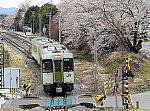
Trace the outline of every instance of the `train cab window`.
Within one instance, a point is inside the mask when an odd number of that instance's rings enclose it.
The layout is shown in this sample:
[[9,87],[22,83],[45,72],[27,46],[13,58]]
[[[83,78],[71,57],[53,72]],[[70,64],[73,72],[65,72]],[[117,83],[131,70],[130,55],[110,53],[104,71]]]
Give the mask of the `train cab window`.
[[42,62],[43,66],[42,70],[43,68],[43,72],[53,72],[53,69],[52,60],[43,60]]
[[69,72],[74,70],[73,62],[73,58],[64,58],[63,61],[63,71],[65,72]]
[[57,72],[61,71],[61,62],[63,61],[57,60],[54,61],[55,68],[55,72]]

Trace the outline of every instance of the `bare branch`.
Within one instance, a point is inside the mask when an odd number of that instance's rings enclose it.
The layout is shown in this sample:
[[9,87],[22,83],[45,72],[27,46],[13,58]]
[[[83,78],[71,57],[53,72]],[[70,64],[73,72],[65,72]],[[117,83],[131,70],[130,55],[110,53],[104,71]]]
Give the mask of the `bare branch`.
[[19,4],[18,5],[19,9],[23,10],[21,11],[26,11],[31,5],[31,1],[29,1],[29,2],[25,0]]

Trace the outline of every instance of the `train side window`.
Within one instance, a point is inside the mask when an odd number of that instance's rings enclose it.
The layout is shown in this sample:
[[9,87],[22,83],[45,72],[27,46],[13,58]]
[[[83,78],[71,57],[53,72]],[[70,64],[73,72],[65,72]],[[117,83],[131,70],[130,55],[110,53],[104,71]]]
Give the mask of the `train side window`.
[[63,71],[65,72],[69,72],[74,70],[73,62],[73,58],[64,58],[63,61]]
[[33,50],[36,54],[37,52],[37,46],[35,45],[33,45]]
[[52,60],[43,60],[42,64],[43,64],[42,70],[44,71],[42,72],[53,72],[53,69]]

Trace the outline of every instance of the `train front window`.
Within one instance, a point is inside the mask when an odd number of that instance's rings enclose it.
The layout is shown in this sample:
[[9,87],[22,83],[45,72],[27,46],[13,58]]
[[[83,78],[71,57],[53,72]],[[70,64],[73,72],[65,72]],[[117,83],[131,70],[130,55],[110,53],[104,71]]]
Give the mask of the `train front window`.
[[44,72],[53,72],[53,69],[52,60],[43,60],[43,69],[42,67],[43,71]]
[[63,61],[63,71],[65,72],[69,72],[74,70],[73,67],[74,69],[73,64],[73,58],[64,58]]
[[61,71],[61,61],[60,60],[56,60],[54,61],[55,67],[55,72],[57,72]]

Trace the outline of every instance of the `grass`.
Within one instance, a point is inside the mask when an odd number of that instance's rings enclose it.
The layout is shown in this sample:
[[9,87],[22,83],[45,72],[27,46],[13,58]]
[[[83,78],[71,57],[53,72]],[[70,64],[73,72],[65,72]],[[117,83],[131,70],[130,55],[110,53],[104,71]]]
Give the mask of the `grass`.
[[127,56],[128,54],[128,57],[132,57],[132,54],[130,54],[125,52],[121,53],[123,52],[113,52],[112,54],[106,57],[105,55],[105,57],[101,57],[99,61],[99,64],[104,68],[103,72],[100,72],[106,74],[110,74],[117,70],[121,69],[123,65],[124,67],[125,65],[125,59]]
[[8,51],[9,50],[5,50],[4,57],[4,66],[6,67],[10,67],[10,55]]
[[[119,52],[115,52],[110,55],[111,56],[100,57],[100,59],[98,60],[101,71],[101,74],[110,74],[114,72],[119,69],[121,70],[123,65],[124,67],[125,65],[125,58],[127,57],[131,57],[133,59],[132,62],[133,63],[132,68],[136,74],[136,78],[137,77],[141,78],[145,80],[150,78],[150,73],[149,75],[150,69],[150,59],[146,57],[141,53],[135,54],[135,53]],[[74,53],[74,58],[80,60],[86,60],[90,62],[91,62],[93,58],[92,55],[89,55],[89,48],[87,47],[83,47],[83,49],[79,50],[75,50],[71,51]],[[142,59],[143,60],[139,60],[140,56]],[[82,51],[83,50],[85,51]]]
[[141,77],[145,80],[149,79],[150,77],[150,59],[147,59],[143,61],[143,66],[138,73],[137,76]]
[[93,57],[94,56],[89,53],[91,52],[89,46],[86,44],[85,44],[81,46],[77,49],[72,50],[73,54],[74,54],[74,58],[80,60],[85,60],[89,62],[91,62],[93,58]]
[[[116,70],[119,70],[119,75],[121,76],[122,72],[121,74],[122,66],[126,65],[125,59],[127,56],[131,58],[132,58],[131,64],[132,62],[131,68],[134,75],[135,73],[135,76],[134,77],[129,79],[130,85],[129,84],[130,92],[131,94],[145,91],[149,91],[150,89],[145,87],[144,89],[137,90],[139,86],[144,85],[148,85],[147,80],[150,80],[150,58],[144,57],[146,56],[141,53],[135,54],[136,53],[131,53],[123,52],[125,53],[119,52],[115,52],[110,55],[106,57],[100,59],[99,64],[98,70],[99,70],[101,74],[103,74],[107,75],[106,78],[107,79],[113,79],[114,77],[114,72],[116,72]],[[118,90],[122,91],[121,90],[121,86],[120,85]]]

